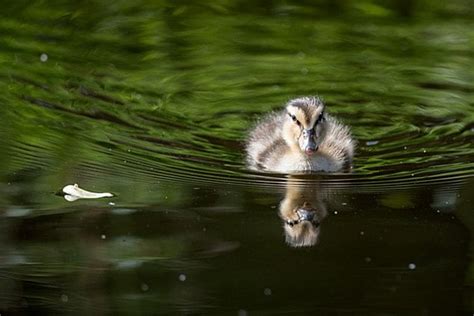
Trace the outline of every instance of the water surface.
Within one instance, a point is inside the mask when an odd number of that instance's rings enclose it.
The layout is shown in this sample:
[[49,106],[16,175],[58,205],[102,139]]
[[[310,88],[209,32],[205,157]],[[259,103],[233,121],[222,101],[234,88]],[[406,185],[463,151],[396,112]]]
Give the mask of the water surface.
[[[474,309],[473,219],[474,167],[474,29],[472,4],[459,0],[445,6],[419,1],[382,6],[374,1],[321,2],[317,4],[228,1],[222,5],[142,1],[138,3],[68,2],[15,1],[0,12],[0,274],[0,314],[95,314],[203,314],[256,315],[282,313],[304,314],[417,315],[473,313]],[[350,127],[359,144],[352,173],[295,176],[249,172],[243,163],[243,144],[247,132],[263,113],[280,109],[287,100],[302,95],[321,95],[329,111]],[[294,248],[287,240],[280,215],[280,202],[299,189],[324,211],[315,246]],[[65,185],[77,183],[88,190],[116,193],[116,198],[70,203],[53,194]]]

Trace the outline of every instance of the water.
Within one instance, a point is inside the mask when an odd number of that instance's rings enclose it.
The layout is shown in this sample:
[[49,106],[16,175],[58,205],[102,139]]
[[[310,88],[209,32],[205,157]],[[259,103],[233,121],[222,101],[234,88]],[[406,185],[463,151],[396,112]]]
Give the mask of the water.
[[[250,315],[285,313],[420,315],[473,313],[474,309],[474,265],[473,261],[474,125],[473,11],[471,2],[458,0],[446,6],[420,0],[382,5],[369,1],[323,2],[316,4],[228,1],[223,4],[197,4],[188,1],[152,3],[67,2],[17,1],[2,8],[0,23],[0,226],[0,314],[221,314]],[[351,127],[358,144],[353,173],[290,176],[248,172],[243,163],[243,140],[258,116],[282,106],[291,97],[318,94],[324,98],[331,113]],[[320,225],[314,233],[314,246],[297,248],[283,226],[280,203],[286,200],[296,205],[309,201],[318,207]],[[87,190],[116,193],[116,198],[69,203],[54,193],[66,185],[77,183]]]

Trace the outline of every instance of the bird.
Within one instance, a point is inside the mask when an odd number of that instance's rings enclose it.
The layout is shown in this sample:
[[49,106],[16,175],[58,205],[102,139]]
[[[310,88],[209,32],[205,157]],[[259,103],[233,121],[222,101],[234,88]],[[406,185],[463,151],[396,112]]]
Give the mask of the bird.
[[352,162],[356,143],[353,139],[349,128],[327,113],[325,103],[318,97],[311,96],[309,97],[301,97],[290,100],[282,111],[272,112],[257,122],[246,140],[246,160],[248,168],[255,171],[262,171],[280,173],[340,172],[352,169]]

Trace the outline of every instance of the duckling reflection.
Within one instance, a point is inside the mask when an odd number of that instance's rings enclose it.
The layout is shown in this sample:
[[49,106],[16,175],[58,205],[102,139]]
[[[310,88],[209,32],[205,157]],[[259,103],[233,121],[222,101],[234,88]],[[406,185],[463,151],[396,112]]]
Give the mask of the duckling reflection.
[[306,247],[315,245],[318,241],[321,227],[321,223],[327,214],[326,204],[324,200],[326,194],[320,190],[317,185],[302,184],[298,184],[295,179],[290,179],[286,187],[285,197],[280,204],[279,210],[279,214],[282,220],[287,244],[293,247]]

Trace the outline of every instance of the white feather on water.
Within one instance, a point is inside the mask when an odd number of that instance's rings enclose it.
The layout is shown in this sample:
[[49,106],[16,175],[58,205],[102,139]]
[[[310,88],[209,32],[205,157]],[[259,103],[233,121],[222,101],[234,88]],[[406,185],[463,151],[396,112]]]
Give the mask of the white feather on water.
[[108,197],[112,197],[115,196],[111,193],[107,192],[103,192],[101,193],[88,191],[83,189],[78,186],[78,184],[73,184],[75,185],[66,185],[61,191],[65,194],[64,197],[67,201],[71,202],[75,201],[79,199],[95,199]]

